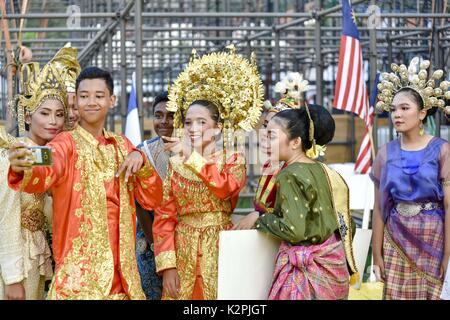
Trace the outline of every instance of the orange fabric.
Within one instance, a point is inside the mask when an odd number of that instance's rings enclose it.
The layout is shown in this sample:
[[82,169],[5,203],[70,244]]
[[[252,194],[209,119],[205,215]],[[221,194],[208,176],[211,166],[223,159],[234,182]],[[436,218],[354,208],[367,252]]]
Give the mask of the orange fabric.
[[[174,238],[175,228],[178,222],[178,214],[183,215],[187,215],[197,213],[200,209],[194,203],[192,194],[186,194],[186,190],[184,187],[192,182],[175,173],[171,178],[171,186],[168,190],[167,198],[163,199],[161,206],[155,210],[155,217],[153,225],[153,229],[154,239],[159,239],[154,244],[154,248],[155,256],[162,252],[175,250],[175,243]],[[195,173],[207,186],[210,192],[223,200],[230,199],[232,209],[230,215],[235,207],[239,198],[239,192],[245,185],[246,181],[245,170],[243,177],[237,177],[232,169],[243,164],[238,154],[234,154],[227,162],[220,171],[216,164],[207,164],[203,166],[200,172]],[[221,203],[203,203],[202,212],[222,212],[227,211]],[[169,171],[173,169],[169,162]],[[184,205],[180,205],[180,200],[183,200]]]
[[[47,167],[33,167],[31,178],[24,182],[24,175],[15,173],[10,169],[8,174],[9,186],[17,191],[22,187],[25,192],[34,193],[41,193],[51,189],[53,197],[53,252],[57,271],[71,249],[73,239],[80,235],[80,221],[79,214],[82,198],[82,190],[89,187],[82,184],[82,172],[77,165],[78,154],[75,141],[70,132],[60,133],[48,146],[52,147],[53,166]],[[123,175],[118,178],[114,177],[111,181],[104,183],[106,196],[109,243],[113,254],[114,264],[114,274],[110,294],[124,293],[128,294],[127,285],[120,268],[119,241],[121,236],[119,232],[120,197],[119,192],[119,182]],[[135,220],[135,198],[146,210],[151,210],[160,204],[162,197],[162,182],[155,170],[150,176],[145,178],[134,177],[129,179],[128,197],[130,206],[132,207]],[[119,148],[115,139],[103,136],[97,139],[99,146],[114,145],[116,159],[118,159]],[[144,161],[148,161],[142,152],[134,148],[129,140],[122,135],[127,152],[138,151],[143,155]],[[80,260],[80,264],[90,262]],[[146,187],[142,188],[141,183],[145,183]],[[135,233],[135,221],[134,222],[134,235]],[[62,287],[66,284],[62,282]],[[22,186],[23,182],[27,184]],[[134,255],[133,251],[130,255]]]
[[[178,268],[181,287],[179,299],[215,299],[217,280],[214,275],[217,270],[218,235],[221,230],[229,229],[231,225],[230,217],[237,203],[240,191],[245,185],[246,180],[245,169],[245,164],[238,154],[234,154],[222,167],[212,164],[205,164],[198,173],[194,168],[179,164],[169,163],[168,174],[164,186],[164,197],[161,206],[155,210],[155,217],[153,225],[154,245],[155,258],[158,272],[173,268]],[[208,265],[211,270],[202,270],[201,265]]]

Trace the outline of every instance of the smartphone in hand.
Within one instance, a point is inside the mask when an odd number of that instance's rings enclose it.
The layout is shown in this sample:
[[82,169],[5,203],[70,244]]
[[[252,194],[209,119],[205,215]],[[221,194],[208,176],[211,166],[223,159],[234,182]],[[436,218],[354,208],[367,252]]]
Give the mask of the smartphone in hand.
[[32,152],[32,158],[33,162],[32,166],[50,166],[53,164],[52,157],[52,151],[50,147],[42,146],[28,146],[30,147],[26,147]]

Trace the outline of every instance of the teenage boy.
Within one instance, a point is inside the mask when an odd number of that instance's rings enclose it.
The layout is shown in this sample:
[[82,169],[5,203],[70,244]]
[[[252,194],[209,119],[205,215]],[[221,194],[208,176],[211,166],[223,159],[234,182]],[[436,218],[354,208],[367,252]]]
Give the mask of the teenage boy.
[[113,109],[116,99],[113,93],[113,81],[110,73],[96,67],[88,67],[81,72],[76,82],[77,104],[81,123],[74,130],[59,134],[48,146],[52,148],[53,166],[31,166],[31,152],[21,143],[16,144],[9,150],[10,169],[8,175],[8,181],[11,188],[31,193],[53,191],[53,250],[56,268],[48,298],[56,299],[146,299],[141,287],[135,254],[135,199],[147,210],[152,210],[162,201],[162,181],[143,153],[134,148],[126,137],[109,132],[103,128],[109,109]]
[[[143,289],[147,299],[152,300],[160,300],[162,295],[162,279],[156,274],[156,267],[153,249],[153,241],[152,228],[154,213],[143,210],[138,204],[136,210],[138,220],[137,231],[136,256]],[[170,152],[165,150],[165,145],[161,136],[171,136],[173,131],[173,112],[169,112],[166,108],[168,100],[168,92],[164,91],[157,95],[153,103],[153,124],[157,136],[144,142],[137,146],[140,150],[144,151],[149,160],[153,165],[163,181],[167,174]]]

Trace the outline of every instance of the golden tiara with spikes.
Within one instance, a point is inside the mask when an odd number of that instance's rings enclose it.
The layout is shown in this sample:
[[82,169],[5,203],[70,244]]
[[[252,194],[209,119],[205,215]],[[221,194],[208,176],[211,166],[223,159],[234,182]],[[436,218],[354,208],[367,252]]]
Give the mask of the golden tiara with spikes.
[[264,90],[257,68],[254,54],[252,54],[251,62],[236,53],[234,46],[230,44],[224,52],[206,54],[202,57],[198,57],[194,48],[190,62],[184,71],[180,73],[174,83],[169,89],[169,100],[167,104],[167,110],[174,113],[174,127],[179,128],[183,127],[182,119],[190,105],[197,100],[207,100],[217,106],[220,116],[224,123],[224,129],[230,129],[251,131],[258,122],[262,110]]
[[62,103],[65,110],[67,109],[67,99],[66,88],[57,67],[50,63],[46,64],[41,71],[37,62],[32,62],[20,66],[19,70],[20,74],[20,85],[22,93],[18,95],[17,108],[17,118],[20,134],[25,133],[25,114],[33,114],[42,104],[45,100],[54,99],[59,101]]
[[405,88],[409,88],[417,92],[423,100],[423,109],[426,110],[437,107],[443,110],[446,115],[450,115],[450,106],[445,106],[445,99],[450,99],[450,93],[449,89],[450,85],[450,81],[441,81],[438,87],[438,82],[443,76],[443,70],[436,70],[429,79],[427,70],[430,66],[430,61],[424,60],[419,65],[419,57],[414,57],[407,68],[404,64],[398,65],[393,63],[391,66],[392,73],[382,73],[382,81],[378,85],[378,99],[381,100],[376,103],[376,108],[383,111],[390,111],[393,98],[398,91]]
[[78,76],[81,71],[81,68],[77,60],[77,55],[78,51],[77,48],[69,47],[63,47],[58,51],[49,63],[55,66],[61,73],[61,77],[65,84],[67,93],[75,93],[75,86],[76,80]]

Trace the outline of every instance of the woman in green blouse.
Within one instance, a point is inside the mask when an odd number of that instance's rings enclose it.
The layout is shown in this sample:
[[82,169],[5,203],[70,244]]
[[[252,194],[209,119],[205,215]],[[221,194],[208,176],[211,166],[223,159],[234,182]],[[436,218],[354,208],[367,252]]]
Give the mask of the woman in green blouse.
[[256,220],[256,229],[271,234],[283,241],[278,253],[273,283],[268,299],[287,299],[298,300],[321,299],[346,299],[349,291],[349,271],[357,277],[351,246],[351,221],[348,205],[348,189],[341,177],[326,166],[307,157],[305,151],[318,144],[323,145],[331,141],[334,135],[335,126],[333,118],[327,110],[320,106],[281,111],[270,121],[267,128],[270,141],[271,155],[276,158],[272,161],[285,161],[288,165],[276,178],[277,191],[274,212],[263,214]]

